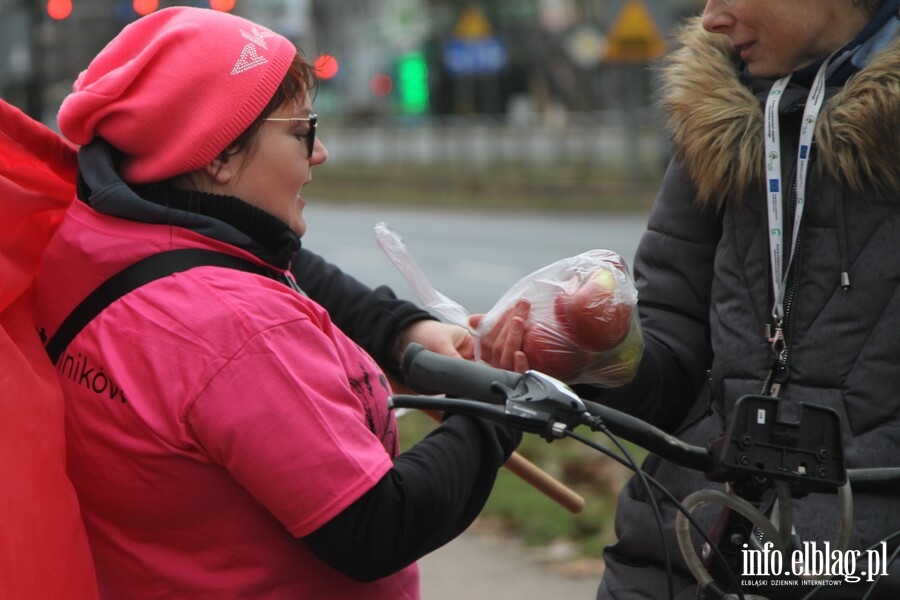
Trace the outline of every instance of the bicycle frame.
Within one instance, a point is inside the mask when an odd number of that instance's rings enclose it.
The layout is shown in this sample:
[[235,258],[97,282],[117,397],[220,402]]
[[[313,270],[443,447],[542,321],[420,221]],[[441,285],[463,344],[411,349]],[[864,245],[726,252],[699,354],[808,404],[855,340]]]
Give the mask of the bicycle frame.
[[[832,548],[840,553],[847,549],[852,523],[851,483],[861,486],[900,482],[900,469],[845,469],[838,416],[833,410],[820,406],[755,395],[744,396],[735,404],[727,429],[708,448],[691,445],[635,417],[579,397],[570,387],[535,370],[520,374],[434,353],[414,344],[405,351],[402,368],[411,390],[432,396],[393,395],[391,407],[449,411],[484,417],[550,440],[571,436],[634,469],[646,486],[655,485],[678,509],[675,526],[679,550],[700,587],[709,598],[763,598],[745,592],[738,581],[742,551],[788,553],[800,543],[793,533],[792,500],[813,493],[837,493],[840,518]],[[573,433],[579,425],[608,434],[624,453],[615,436],[621,437],[673,463],[704,473],[709,480],[724,483],[728,492],[701,490],[680,501],[639,469],[630,456],[626,459]],[[712,533],[703,532],[690,515],[695,508],[708,503],[722,504],[723,509]],[[691,538],[691,526],[705,539],[702,556],[697,556]],[[776,523],[768,515],[774,503],[767,501],[773,490],[777,509]]]

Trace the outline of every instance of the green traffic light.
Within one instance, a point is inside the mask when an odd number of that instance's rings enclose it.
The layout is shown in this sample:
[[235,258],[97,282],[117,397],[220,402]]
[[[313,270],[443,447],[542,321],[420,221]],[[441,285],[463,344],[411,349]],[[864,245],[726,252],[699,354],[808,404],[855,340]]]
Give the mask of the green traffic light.
[[403,55],[398,62],[397,71],[397,79],[401,110],[408,114],[420,114],[427,111],[429,103],[428,68],[424,55],[420,52],[410,52]]

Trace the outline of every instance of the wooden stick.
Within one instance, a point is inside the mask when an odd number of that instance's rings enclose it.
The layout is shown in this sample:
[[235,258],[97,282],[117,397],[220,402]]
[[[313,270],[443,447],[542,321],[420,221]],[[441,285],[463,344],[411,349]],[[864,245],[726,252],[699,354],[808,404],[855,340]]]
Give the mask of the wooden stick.
[[585,504],[584,498],[515,451],[504,465],[507,469],[573,514],[581,513]]
[[[570,512],[574,514],[580,513],[583,509],[585,504],[584,498],[517,452],[514,452],[504,465],[507,469]],[[405,385],[391,378],[392,389],[400,393],[412,393]],[[423,410],[423,412],[436,421],[441,423],[441,414],[435,411]]]
[[[517,452],[513,452],[504,465],[507,469],[573,514],[579,513],[583,510],[585,502],[584,498]],[[427,410],[421,411],[436,421],[441,422],[441,413]]]

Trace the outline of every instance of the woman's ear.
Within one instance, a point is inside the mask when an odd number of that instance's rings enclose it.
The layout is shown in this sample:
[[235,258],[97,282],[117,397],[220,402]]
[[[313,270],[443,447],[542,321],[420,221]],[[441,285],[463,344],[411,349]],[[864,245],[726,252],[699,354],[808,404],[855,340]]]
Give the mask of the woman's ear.
[[227,184],[234,175],[234,161],[227,158],[217,157],[207,164],[201,169],[215,184]]

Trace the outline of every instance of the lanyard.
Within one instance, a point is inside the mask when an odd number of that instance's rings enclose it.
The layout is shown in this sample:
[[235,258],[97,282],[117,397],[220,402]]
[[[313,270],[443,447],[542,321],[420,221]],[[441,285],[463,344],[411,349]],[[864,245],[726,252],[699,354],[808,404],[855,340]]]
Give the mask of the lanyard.
[[792,75],[787,75],[774,84],[767,99],[765,117],[765,146],[768,193],[768,210],[771,274],[774,293],[773,315],[776,327],[780,328],[784,315],[785,290],[790,266],[794,258],[805,203],[806,185],[810,154],[815,128],[824,99],[826,87],[826,72],[831,59],[824,62],[817,74],[808,97],[804,113],[800,134],[796,174],[796,204],[792,235],[793,244],[786,268],[784,262],[784,234],[783,230],[784,216],[783,195],[784,187],[782,177],[780,150],[781,135],[777,108]]

